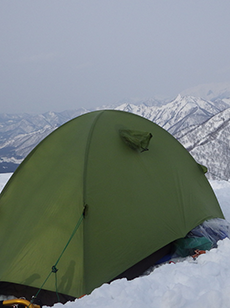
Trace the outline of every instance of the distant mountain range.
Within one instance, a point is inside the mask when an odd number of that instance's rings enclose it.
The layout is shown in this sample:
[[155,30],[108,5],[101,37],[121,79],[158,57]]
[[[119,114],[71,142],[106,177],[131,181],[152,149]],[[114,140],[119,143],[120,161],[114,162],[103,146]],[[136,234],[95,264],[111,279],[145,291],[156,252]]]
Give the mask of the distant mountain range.
[[[188,150],[198,163],[207,166],[209,171],[207,175],[209,179],[217,179],[230,180],[230,93],[226,92],[209,100],[203,98],[179,94],[174,100],[167,103],[163,101],[149,99],[145,101],[138,101],[134,103],[125,101],[122,102],[115,107],[103,107],[97,109],[112,109],[121,110],[137,114],[150,120],[162,127],[174,136]],[[0,172],[13,172],[21,162],[38,143],[55,129],[71,119],[92,110],[80,109],[78,110],[59,112],[49,112],[37,115],[25,114],[0,114]]]

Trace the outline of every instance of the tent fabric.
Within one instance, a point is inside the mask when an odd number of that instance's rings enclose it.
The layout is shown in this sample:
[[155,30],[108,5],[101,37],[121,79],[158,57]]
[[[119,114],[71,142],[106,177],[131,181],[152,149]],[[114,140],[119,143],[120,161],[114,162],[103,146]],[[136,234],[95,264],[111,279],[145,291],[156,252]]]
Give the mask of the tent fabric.
[[148,145],[152,136],[152,134],[147,132],[140,132],[128,130],[120,130],[120,135],[123,139],[129,146],[135,150],[138,150],[142,152],[148,150]]
[[[112,280],[134,265],[171,242],[184,236],[192,229],[207,219],[224,217],[216,198],[201,168],[179,142],[163,129],[149,120],[130,113],[113,110],[103,110],[85,114],[67,122],[44,139],[27,157],[18,168],[0,195],[0,244],[2,253],[0,255],[0,281],[40,288],[69,239],[86,206],[85,217],[58,263],[57,282],[58,292],[75,297],[90,293],[94,288]],[[149,150],[144,152],[135,151],[125,143],[120,134],[122,130],[128,132],[145,132],[150,140],[150,134],[154,137],[142,147]],[[52,274],[42,289],[56,292],[55,278]]]

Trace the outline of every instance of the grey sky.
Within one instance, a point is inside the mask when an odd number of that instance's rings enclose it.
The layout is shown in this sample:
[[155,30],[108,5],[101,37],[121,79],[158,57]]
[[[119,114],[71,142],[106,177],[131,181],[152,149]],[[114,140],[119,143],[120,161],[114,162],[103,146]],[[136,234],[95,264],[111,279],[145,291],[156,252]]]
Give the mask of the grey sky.
[[106,104],[113,104],[126,97],[145,98],[161,95],[174,98],[181,90],[203,83],[230,81],[230,16],[230,0],[89,0],[0,0],[0,112],[44,112],[49,110],[60,111],[71,109],[96,107]]

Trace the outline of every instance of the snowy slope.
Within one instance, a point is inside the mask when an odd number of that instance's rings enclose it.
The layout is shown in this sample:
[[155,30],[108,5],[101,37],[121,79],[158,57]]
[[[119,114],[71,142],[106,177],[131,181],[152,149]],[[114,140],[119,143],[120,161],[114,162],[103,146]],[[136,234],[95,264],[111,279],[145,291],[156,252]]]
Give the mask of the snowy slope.
[[177,139],[190,153],[194,157],[196,161],[207,166],[209,171],[208,176],[211,179],[221,179],[226,180],[230,179],[230,162],[229,158],[230,154],[230,108],[228,108],[221,112],[220,112],[211,118],[209,120],[190,131],[185,133],[182,131],[175,135]]
[[184,96],[178,95],[174,100],[167,104],[160,107],[154,106],[147,106],[144,104],[137,105],[129,104],[123,104],[116,107],[115,109],[134,113],[150,120],[162,127],[166,130],[173,135],[177,132],[199,125],[203,123],[210,118],[221,111],[227,108],[229,106],[222,102],[218,104],[215,104],[210,101],[207,101],[200,98],[189,96]]
[[0,172],[4,172],[4,168],[6,172],[10,171],[14,171],[16,168],[38,143],[54,130],[66,122],[88,111],[84,108],[77,110],[67,111],[56,113],[58,112],[49,112],[42,114],[35,115],[29,114],[0,114]]
[[[196,261],[191,258],[179,263],[162,265],[162,266],[154,270],[151,274],[129,281],[125,279],[117,280],[110,284],[104,284],[99,288],[94,290],[91,294],[84,297],[73,302],[69,302],[64,305],[56,303],[55,308],[91,308],[95,307],[106,308],[192,308],[225,308],[230,307],[230,239],[219,241],[218,249],[213,249],[205,254],[198,257]],[[230,221],[230,182],[224,181],[210,181],[215,192],[227,220]],[[10,174],[0,174],[0,191],[10,176]]]
[[[230,99],[227,97],[222,98],[218,97],[215,101],[210,101],[202,99],[198,97],[178,95],[175,99],[170,102],[161,101],[155,99],[137,100],[124,100],[117,106],[104,106],[97,109],[114,109],[134,113],[150,120],[161,126],[177,138],[187,134],[193,129],[203,125],[207,121],[229,107]],[[22,115],[14,115],[0,114],[0,172],[10,172],[15,170],[17,166],[40,141],[56,128],[74,117],[90,111],[91,110],[80,109],[80,110],[60,112],[48,112],[44,114],[36,115],[20,114]],[[226,173],[222,176],[222,172],[215,172],[216,165],[211,165],[214,167],[213,174],[217,174],[222,179],[228,179],[227,174],[230,174],[230,165]],[[212,156],[218,166],[220,154],[214,157],[212,152]],[[207,165],[202,152],[198,155],[203,155],[202,164]],[[203,131],[203,138],[206,139],[207,132]],[[213,142],[218,144],[218,139]],[[199,146],[197,150],[202,150]],[[229,149],[224,149],[226,153]]]

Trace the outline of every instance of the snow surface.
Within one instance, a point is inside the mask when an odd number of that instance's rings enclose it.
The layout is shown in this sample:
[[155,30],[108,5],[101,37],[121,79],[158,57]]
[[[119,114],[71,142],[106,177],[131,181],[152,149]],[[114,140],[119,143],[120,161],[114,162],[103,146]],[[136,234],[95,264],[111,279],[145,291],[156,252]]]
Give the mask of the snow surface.
[[[224,308],[230,307],[230,239],[225,239],[218,242],[218,248],[213,249],[200,256],[195,260],[188,258],[182,262],[162,265],[148,275],[129,281],[125,279],[116,280],[110,284],[104,284],[100,287],[96,289],[90,294],[78,299],[73,302],[69,302],[64,305],[55,303],[54,308],[87,308],[91,307],[110,308],[167,308],[171,307],[180,308],[203,308],[207,307]],[[230,182],[222,181],[210,181],[225,216],[226,220],[230,222]],[[0,192],[11,175],[12,174],[0,174]]]

